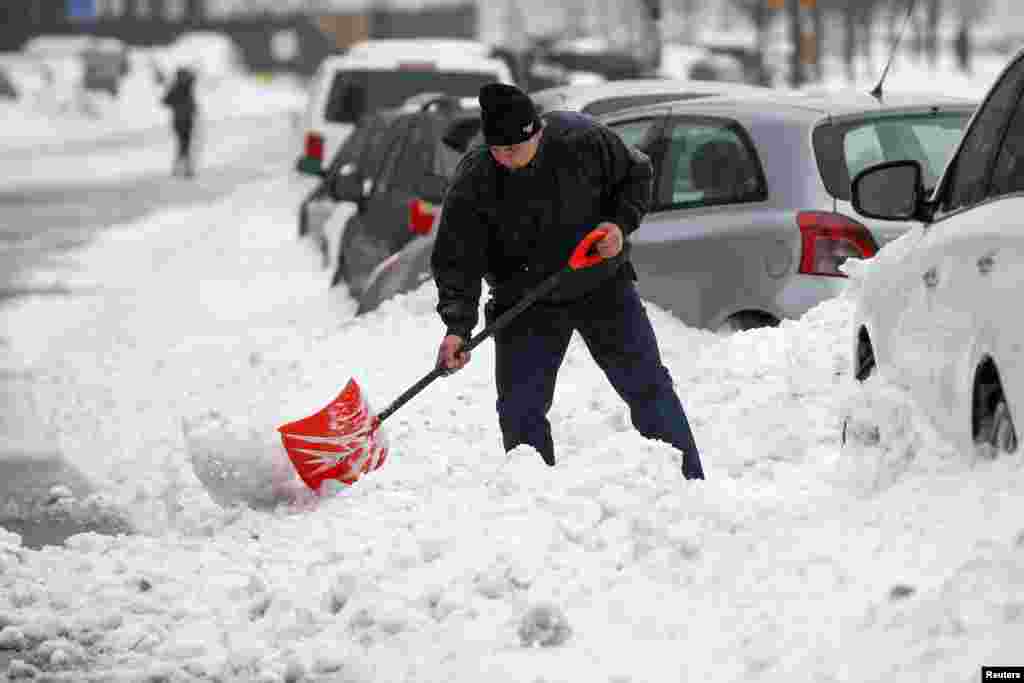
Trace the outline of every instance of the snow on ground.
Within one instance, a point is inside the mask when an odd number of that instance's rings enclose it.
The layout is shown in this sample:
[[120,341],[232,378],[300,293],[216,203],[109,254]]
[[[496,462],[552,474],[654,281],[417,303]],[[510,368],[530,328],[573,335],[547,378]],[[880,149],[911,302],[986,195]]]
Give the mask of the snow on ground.
[[[156,83],[150,70],[139,66],[124,79],[120,93],[116,98],[104,92],[76,92],[57,101],[55,94],[42,89],[25,100],[0,105],[0,116],[5,123],[0,128],[0,153],[29,152],[38,147],[89,141],[157,128],[171,137],[169,110],[160,103],[166,87]],[[301,111],[305,104],[306,93],[301,83],[294,79],[283,77],[266,82],[244,74],[232,74],[214,78],[198,78],[196,93],[201,120],[208,125],[215,122],[249,116]]]
[[[307,186],[283,172],[212,204],[168,211],[113,229],[46,275],[79,292],[74,298],[27,298],[0,312],[7,335],[6,362],[40,373],[37,399],[64,452],[96,486],[86,506],[74,490],[54,492],[54,505],[124,514],[137,533],[114,537],[86,533],[36,552],[0,530],[0,647],[12,658],[7,675],[61,681],[505,681],[556,682],[977,680],[982,665],[1015,663],[1024,633],[1024,525],[1018,512],[1024,481],[1020,457],[981,461],[942,442],[899,388],[876,379],[861,388],[852,381],[848,361],[850,298],[835,299],[780,327],[722,337],[688,328],[654,306],[649,311],[699,444],[709,480],[684,482],[676,453],[633,432],[625,409],[576,340],[563,364],[552,416],[559,465],[548,469],[528,446],[503,454],[494,409],[491,344],[481,345],[467,369],[428,388],[385,423],[393,450],[385,465],[350,488],[303,495],[279,444],[276,426],[319,410],[354,376],[380,408],[429,370],[443,330],[434,312],[436,292],[431,283],[354,320],[355,302],[342,290],[329,291],[313,247],[294,240],[294,209]],[[839,439],[847,417],[849,442]]]
[[[163,92],[137,82],[143,93],[134,95],[128,86],[119,101],[110,100],[101,117],[93,118],[37,110],[23,118],[24,105],[7,105],[14,126],[0,127],[0,187],[25,188],[56,183],[89,184],[112,182],[151,173],[169,173],[175,153],[175,142],[171,128],[169,110],[158,103]],[[296,82],[288,80],[263,82],[247,77],[223,77],[205,91],[201,84],[197,97],[201,106],[193,143],[198,172],[235,162],[251,152],[253,126],[265,126],[267,135],[279,135],[282,122],[291,125],[293,130],[284,133],[293,137],[296,157],[302,149],[297,113],[305,106],[305,93]]]
[[[56,183],[67,185],[87,185],[110,184],[147,175],[169,175],[176,152],[176,143],[169,126],[147,133],[142,139],[123,144],[112,144],[50,151],[43,154],[18,154],[0,158],[0,188],[7,190],[22,190],[50,186]],[[197,122],[192,145],[197,174],[201,176],[228,166],[253,165],[259,161],[252,142],[253,134],[268,136],[287,136],[292,139],[296,158],[301,150],[301,131],[293,118],[272,110],[232,118],[206,119]]]
[[[651,306],[663,350],[693,424],[710,479],[686,483],[674,451],[632,432],[628,415],[577,342],[564,363],[552,416],[560,463],[549,470],[528,447],[502,454],[493,406],[491,345],[480,347],[468,369],[427,389],[386,423],[393,449],[386,465],[351,488],[315,499],[285,495],[297,484],[278,443],[275,426],[320,409],[351,376],[382,406],[429,369],[442,329],[434,312],[433,284],[353,320],[354,302],[342,291],[329,292],[312,247],[293,240],[292,208],[302,194],[297,182],[283,177],[248,188],[218,203],[159,214],[138,224],[120,226],[70,259],[56,276],[93,292],[62,300],[26,300],[4,314],[13,356],[43,375],[38,397],[65,451],[97,486],[91,505],[125,513],[139,533],[116,537],[84,534],[36,552],[8,533],[0,543],[0,647],[17,651],[7,673],[46,671],[57,680],[199,680],[494,681],[882,680],[895,675],[969,681],[983,663],[1011,662],[1024,629],[1024,530],[1015,505],[1024,481],[1018,460],[976,461],[971,454],[949,452],[895,386],[855,387],[846,357],[850,300],[838,298],[779,328],[721,337],[688,328]],[[548,632],[522,619],[545,605],[555,617]],[[841,447],[840,430],[847,411],[856,415],[855,440]]]

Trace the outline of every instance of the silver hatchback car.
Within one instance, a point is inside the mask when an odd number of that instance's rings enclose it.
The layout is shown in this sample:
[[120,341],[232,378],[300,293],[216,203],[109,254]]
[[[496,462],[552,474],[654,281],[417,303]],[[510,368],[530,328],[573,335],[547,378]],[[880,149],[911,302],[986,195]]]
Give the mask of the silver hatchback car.
[[864,167],[887,160],[912,159],[921,163],[927,187],[935,184],[953,152],[977,103],[940,96],[885,96],[879,99],[860,93],[813,95],[775,93],[769,95],[716,97],[632,108],[601,118],[627,142],[647,152],[655,167],[654,202],[640,227],[630,238],[633,262],[639,274],[638,288],[643,298],[667,310],[691,326],[726,332],[776,324],[784,318],[795,318],[841,291],[847,279],[838,267],[848,258],[866,258],[916,224],[858,220],[850,202],[850,180]]

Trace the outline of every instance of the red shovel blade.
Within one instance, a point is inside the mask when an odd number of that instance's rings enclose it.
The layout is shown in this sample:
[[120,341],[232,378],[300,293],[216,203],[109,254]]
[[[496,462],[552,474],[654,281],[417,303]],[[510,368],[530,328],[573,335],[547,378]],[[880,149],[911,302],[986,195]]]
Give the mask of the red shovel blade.
[[380,467],[387,456],[387,443],[378,421],[371,411],[358,384],[351,378],[339,395],[320,411],[306,418],[286,424],[278,428],[286,451],[303,482],[312,490],[317,491],[325,480],[334,479],[348,485],[355,483],[361,476]]

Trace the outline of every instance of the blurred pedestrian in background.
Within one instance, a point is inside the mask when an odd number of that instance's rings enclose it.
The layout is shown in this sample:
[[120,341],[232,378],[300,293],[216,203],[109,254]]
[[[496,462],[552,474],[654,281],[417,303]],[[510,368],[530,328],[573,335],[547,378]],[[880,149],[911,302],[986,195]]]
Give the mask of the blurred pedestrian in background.
[[172,110],[172,124],[177,142],[176,156],[172,171],[175,176],[182,175],[189,178],[193,177],[195,173],[193,154],[193,141],[196,121],[197,107],[194,90],[195,84],[195,74],[188,68],[182,67],[177,69],[175,77],[161,102]]

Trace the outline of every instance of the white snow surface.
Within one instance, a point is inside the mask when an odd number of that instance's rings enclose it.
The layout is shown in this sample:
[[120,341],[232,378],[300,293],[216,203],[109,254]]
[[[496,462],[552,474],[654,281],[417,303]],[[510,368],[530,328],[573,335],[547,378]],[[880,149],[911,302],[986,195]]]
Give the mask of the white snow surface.
[[[275,427],[319,410],[354,376],[379,410],[431,368],[442,333],[432,282],[360,318],[344,288],[329,290],[313,247],[294,238],[294,209],[308,187],[283,168],[277,178],[252,184],[215,203],[156,213],[139,222],[117,226],[38,277],[67,284],[75,297],[23,298],[0,311],[6,337],[4,367],[39,374],[36,399],[62,450],[96,487],[83,509],[117,510],[137,531],[127,536],[82,534],[38,551],[0,528],[0,648],[11,656],[6,675],[64,681],[581,682],[978,680],[981,665],[1017,663],[1024,632],[1024,477],[1020,456],[985,461],[942,442],[901,389],[880,379],[859,387],[850,377],[849,322],[856,289],[776,328],[719,336],[687,327],[652,304],[647,307],[690,419],[709,479],[683,481],[677,452],[634,432],[626,409],[576,338],[562,367],[551,417],[559,464],[549,469],[529,446],[503,453],[495,410],[492,343],[480,345],[466,370],[434,383],[384,424],[392,446],[388,462],[353,486],[305,493],[286,458]],[[84,494],[60,486],[53,498],[66,502]]]
[[[51,148],[64,144],[114,137],[141,131],[156,130],[171,138],[170,110],[160,103],[167,86],[156,83],[150,63],[136,58],[131,72],[125,77],[117,98],[104,92],[84,91],[72,88],[62,92],[51,89],[38,89],[25,98],[12,103],[0,102],[0,154],[29,151],[44,146]],[[299,112],[304,107],[306,95],[303,85],[296,79],[282,76],[266,83],[241,73],[207,77],[201,74],[197,80],[196,95],[201,125],[253,115],[268,115],[277,112]]]

